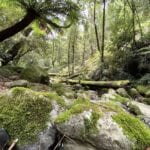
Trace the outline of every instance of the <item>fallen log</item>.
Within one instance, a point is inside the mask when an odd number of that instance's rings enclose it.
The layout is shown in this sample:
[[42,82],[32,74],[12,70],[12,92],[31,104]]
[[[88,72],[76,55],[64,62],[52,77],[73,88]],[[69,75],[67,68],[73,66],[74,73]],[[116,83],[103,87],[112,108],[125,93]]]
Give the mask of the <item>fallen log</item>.
[[64,74],[54,73],[49,73],[47,74],[51,77],[59,76],[57,77],[65,77],[70,76],[68,74]]
[[78,80],[73,80],[69,79],[69,80],[62,81],[70,84],[80,84],[86,86],[94,86],[98,87],[111,88],[117,88],[124,87],[128,85],[129,85],[130,81],[129,80],[125,80],[113,81],[92,81]]
[[67,78],[70,79],[77,77],[81,75],[81,73],[78,73],[71,75]]

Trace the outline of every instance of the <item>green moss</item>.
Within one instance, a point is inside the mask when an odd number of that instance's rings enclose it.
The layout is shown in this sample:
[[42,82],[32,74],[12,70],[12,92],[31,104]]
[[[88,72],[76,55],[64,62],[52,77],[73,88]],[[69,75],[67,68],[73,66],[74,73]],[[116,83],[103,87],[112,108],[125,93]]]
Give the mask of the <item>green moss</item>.
[[136,87],[140,94],[147,95],[145,96],[150,96],[150,86],[139,85]]
[[73,105],[66,111],[62,113],[56,118],[55,122],[58,123],[62,123],[69,120],[72,115],[82,113],[84,111],[91,109],[100,113],[100,111],[98,107],[98,105],[90,103],[89,100],[79,99],[78,100],[73,103],[75,104],[71,104]]
[[54,83],[56,84],[52,84],[52,90],[56,91],[57,94],[61,96],[62,95],[64,95],[66,89],[65,88],[63,85],[64,84],[58,83]]
[[129,99],[121,96],[117,94],[114,96],[116,97],[111,99],[111,100],[117,102],[121,102],[119,103],[125,104],[130,101]]
[[59,104],[63,104],[60,99],[57,95],[52,93],[36,92],[26,88],[21,87],[17,87],[10,90],[12,91],[7,93],[9,94],[1,94],[0,97],[0,111],[1,109],[0,118],[0,127],[2,127],[8,130],[8,131],[12,137],[12,139],[17,138],[18,138],[21,145],[28,144],[34,142],[39,132],[45,129],[47,125],[46,124],[49,119],[49,114],[52,108],[51,103],[52,100],[56,100]]
[[81,135],[85,137],[83,138],[88,138],[89,136],[90,135],[96,133],[98,131],[97,126],[97,122],[101,116],[103,114],[101,114],[97,112],[93,111],[90,119],[85,119],[84,122],[85,129],[83,135]]
[[45,92],[41,92],[41,94],[42,94],[46,97],[57,102],[58,104],[64,107],[66,106],[66,104],[64,100],[65,99],[63,99],[55,93]]
[[130,103],[129,102],[128,108],[130,113],[138,116],[141,115],[142,115],[142,113],[139,108],[139,107]]
[[133,149],[136,150],[140,150],[144,149],[147,145],[150,145],[150,129],[143,123],[138,119],[134,117],[129,114],[124,112],[120,112],[119,114],[113,116],[113,119],[122,127],[124,132],[133,143],[134,141],[134,145]]
[[108,101],[110,102],[105,102],[101,103],[101,107],[105,108],[104,109],[103,111],[106,112],[111,112],[109,111],[114,112],[122,112],[123,110],[118,104],[117,105],[115,101]]

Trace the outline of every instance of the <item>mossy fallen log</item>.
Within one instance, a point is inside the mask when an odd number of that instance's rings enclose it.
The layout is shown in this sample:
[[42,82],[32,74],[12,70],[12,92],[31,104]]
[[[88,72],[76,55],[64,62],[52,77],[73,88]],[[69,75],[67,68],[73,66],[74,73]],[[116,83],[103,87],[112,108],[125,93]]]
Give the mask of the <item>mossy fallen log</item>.
[[47,74],[51,77],[59,76],[57,77],[65,77],[70,76],[68,74],[64,74],[54,73],[49,73]]
[[92,81],[78,80],[73,80],[69,79],[69,80],[62,81],[70,84],[79,84],[87,86],[95,86],[100,87],[113,88],[117,88],[124,87],[128,85],[129,85],[130,81],[129,80],[125,80],[113,81]]

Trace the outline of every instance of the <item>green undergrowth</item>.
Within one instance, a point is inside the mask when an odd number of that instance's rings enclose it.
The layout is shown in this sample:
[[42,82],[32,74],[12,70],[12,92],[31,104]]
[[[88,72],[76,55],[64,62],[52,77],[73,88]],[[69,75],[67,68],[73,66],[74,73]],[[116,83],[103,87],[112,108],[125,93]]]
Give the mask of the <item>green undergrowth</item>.
[[52,86],[52,90],[56,91],[57,94],[61,96],[62,95],[64,95],[66,89],[65,88],[63,85],[64,84],[58,83],[54,83],[56,84],[52,84],[51,88]]
[[17,71],[19,71],[19,68],[15,67],[7,66],[3,66],[5,67],[0,67],[0,75],[4,77],[9,77],[14,75],[18,75]]
[[91,109],[95,112],[98,112],[96,113],[101,114],[101,112],[98,106],[98,105],[92,103],[88,100],[84,99],[77,99],[70,107],[69,109],[62,113],[55,119],[55,123],[62,123],[69,120],[72,115],[73,117],[73,115],[82,113],[83,111],[87,111]]
[[26,68],[22,69],[21,73],[20,74],[21,78],[25,79],[31,82],[44,83],[44,84],[50,82],[47,80],[49,80],[47,71],[42,68],[38,66],[30,65],[29,64]]
[[134,143],[133,150],[143,150],[145,147],[150,145],[150,129],[142,122],[137,118],[136,118],[133,116],[125,112],[122,112],[118,113],[119,114],[113,116],[114,121],[118,123],[123,129],[124,132],[133,143]]
[[12,138],[13,139],[18,138],[19,140],[19,144],[23,145],[31,143],[35,141],[37,136],[39,132],[45,129],[47,125],[47,121],[51,118],[49,118],[49,114],[52,108],[51,103],[52,99],[58,102],[59,104],[63,105],[65,104],[61,102],[61,99],[57,95],[52,93],[36,92],[26,88],[17,87],[12,89],[8,93],[4,93],[0,95],[0,128],[5,128],[10,134]]

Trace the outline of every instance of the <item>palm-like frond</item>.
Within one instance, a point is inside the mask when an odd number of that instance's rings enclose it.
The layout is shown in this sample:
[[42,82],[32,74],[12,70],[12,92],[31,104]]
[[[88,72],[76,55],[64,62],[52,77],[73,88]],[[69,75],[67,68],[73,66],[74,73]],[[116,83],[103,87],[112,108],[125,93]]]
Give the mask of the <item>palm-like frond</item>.
[[[76,3],[75,3],[70,0],[0,0],[0,5],[18,5],[22,7],[27,11],[31,9],[34,10],[39,17],[39,18],[43,20],[47,23],[49,24],[54,28],[63,28],[69,27],[76,19],[77,21],[78,15],[78,11],[79,9]],[[65,23],[68,22],[70,23]]]

